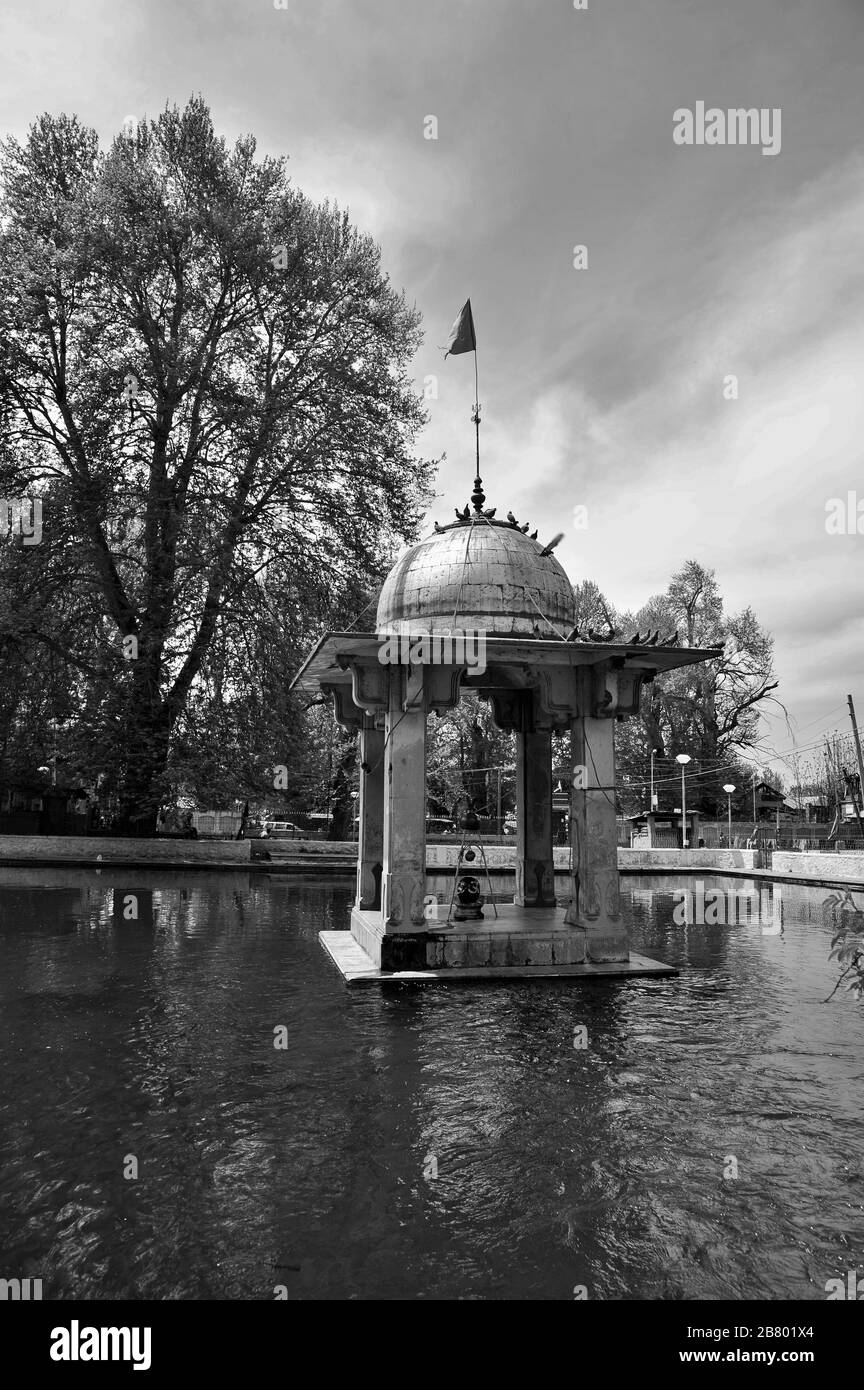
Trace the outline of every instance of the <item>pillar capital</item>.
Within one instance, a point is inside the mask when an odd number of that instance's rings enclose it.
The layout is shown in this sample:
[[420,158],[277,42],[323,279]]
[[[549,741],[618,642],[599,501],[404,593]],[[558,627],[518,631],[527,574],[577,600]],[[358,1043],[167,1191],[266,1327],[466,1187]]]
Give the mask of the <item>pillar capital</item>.
[[352,697],[351,687],[347,682],[335,683],[321,683],[321,689],[324,694],[330,696],[332,700],[335,718],[341,727],[349,731],[359,731],[363,726],[364,710],[356,705]]
[[529,676],[534,693],[534,724],[539,727],[562,730],[566,729],[581,710],[580,691],[581,685],[579,668],[567,666],[537,666],[529,668]]
[[647,680],[653,680],[655,672],[642,669],[624,669],[624,658],[618,658],[590,667],[593,679],[590,695],[590,713],[596,718],[618,718],[638,714],[642,684]]
[[351,695],[355,705],[362,710],[383,712],[387,710],[389,693],[388,668],[382,665],[372,656],[347,656],[341,655],[336,658],[337,665],[351,676]]

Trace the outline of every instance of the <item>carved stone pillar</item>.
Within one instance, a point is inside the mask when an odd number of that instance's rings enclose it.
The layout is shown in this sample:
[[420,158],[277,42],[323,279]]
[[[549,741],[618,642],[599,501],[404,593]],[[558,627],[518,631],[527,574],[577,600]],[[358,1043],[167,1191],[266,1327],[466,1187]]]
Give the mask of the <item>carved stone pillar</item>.
[[614,717],[591,717],[595,706],[590,677],[585,673],[582,707],[586,712],[574,719],[571,728],[572,783],[570,821],[571,845],[571,896],[565,916],[565,923],[586,932],[586,960],[593,962],[628,961],[629,945],[620,905],[615,800]]
[[387,714],[384,765],[384,864],[382,882],[382,918],[385,933],[389,935],[420,932],[428,928],[424,918],[424,900],[426,892],[425,839],[425,766],[426,720],[424,681],[425,667],[390,666],[389,671],[389,705]]
[[384,729],[376,727],[374,715],[365,713],[359,739],[360,759],[358,857],[356,906],[362,909],[379,910],[381,906],[381,878],[383,870],[384,842]]
[[552,765],[551,732],[538,730],[533,732],[516,732],[516,809],[517,839],[515,904],[524,907],[547,907],[555,905],[552,817]]

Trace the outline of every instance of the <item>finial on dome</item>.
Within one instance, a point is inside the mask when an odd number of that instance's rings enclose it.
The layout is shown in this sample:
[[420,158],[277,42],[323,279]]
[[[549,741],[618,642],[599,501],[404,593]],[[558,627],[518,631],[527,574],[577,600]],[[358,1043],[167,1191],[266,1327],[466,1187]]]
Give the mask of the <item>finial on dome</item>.
[[479,475],[475,477],[474,488],[471,497],[475,512],[479,513],[482,511],[486,498],[482,486],[482,481]]

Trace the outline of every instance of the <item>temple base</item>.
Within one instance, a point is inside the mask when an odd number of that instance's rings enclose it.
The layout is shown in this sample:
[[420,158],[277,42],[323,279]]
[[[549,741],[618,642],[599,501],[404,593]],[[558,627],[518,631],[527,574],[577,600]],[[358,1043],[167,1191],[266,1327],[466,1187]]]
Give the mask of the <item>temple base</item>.
[[583,930],[565,925],[561,908],[525,909],[513,904],[499,904],[497,920],[489,909],[482,922],[456,923],[448,928],[430,921],[429,929],[390,935],[384,932],[381,913],[353,908],[351,916],[351,932],[333,931],[319,933],[319,939],[348,984],[382,980],[475,978],[479,979],[577,976],[581,978],[622,977],[677,974],[676,969],[632,953],[624,959],[602,961],[586,959],[586,934]]
[[677,969],[632,953],[628,961],[599,964],[549,965],[505,967],[448,967],[440,969],[385,971],[378,969],[348,931],[323,931],[318,934],[320,942],[348,986],[381,983],[453,983],[464,980],[493,982],[533,979],[578,978],[583,980],[678,975]]

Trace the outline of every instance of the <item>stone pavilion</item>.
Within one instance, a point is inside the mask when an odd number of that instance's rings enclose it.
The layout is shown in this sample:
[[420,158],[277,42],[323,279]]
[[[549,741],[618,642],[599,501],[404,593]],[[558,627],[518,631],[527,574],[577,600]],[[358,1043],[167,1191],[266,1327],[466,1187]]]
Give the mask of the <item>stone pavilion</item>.
[[[375,632],[331,632],[321,639],[292,683],[293,690],[332,697],[337,721],[361,741],[357,885],[349,932],[321,932],[321,940],[349,983],[384,980],[674,973],[669,968],[631,953],[619,893],[615,796],[614,723],[638,711],[640,691],[657,673],[717,656],[717,649],[693,650],[648,633],[625,642],[618,633],[577,632],[572,585],[553,553],[510,513],[505,521],[486,502],[479,477],[469,507],[402,553],[385,581],[378,604]],[[426,718],[453,708],[467,688],[490,700],[496,725],[517,735],[516,896],[479,921],[447,923],[430,915],[426,860]],[[571,848],[566,901],[556,905],[552,824],[552,732],[569,732],[573,770],[569,817]],[[471,642],[444,641],[458,633],[472,634]],[[475,661],[479,641],[485,661]]]

